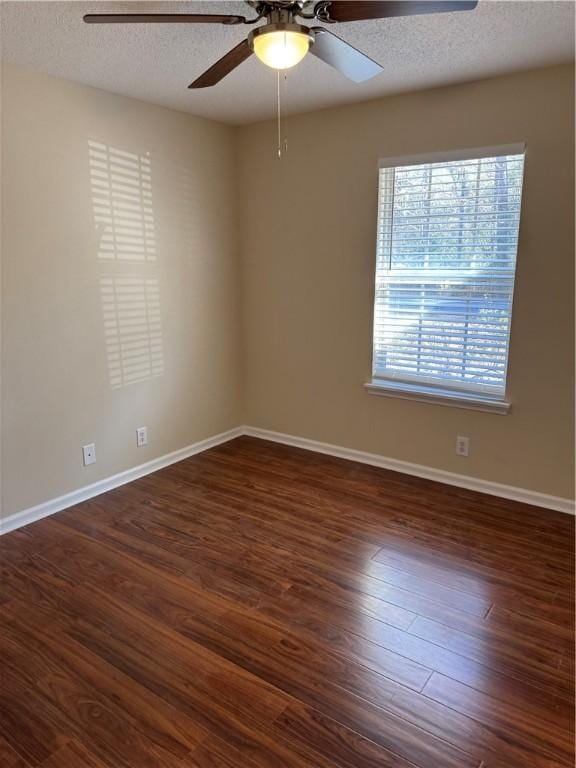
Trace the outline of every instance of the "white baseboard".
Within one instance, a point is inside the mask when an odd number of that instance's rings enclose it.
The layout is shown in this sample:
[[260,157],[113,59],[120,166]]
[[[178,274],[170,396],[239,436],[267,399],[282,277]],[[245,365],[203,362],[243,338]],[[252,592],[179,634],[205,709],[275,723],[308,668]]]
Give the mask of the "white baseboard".
[[434,468],[334,445],[258,428],[245,426],[242,433],[250,436],[367,464],[451,485],[569,514],[575,514],[575,502],[571,500],[468,476],[458,474]]
[[94,497],[187,458],[238,437],[244,433],[243,428],[239,427],[203,440],[135,467],[98,481],[94,483],[17,513],[0,520],[0,536]]
[[441,470],[395,459],[273,431],[247,426],[242,426],[214,436],[74,491],[22,511],[0,520],[0,535],[12,531],[161,469],[240,436],[245,435],[380,467],[423,478],[565,513],[574,514],[574,502],[571,500]]

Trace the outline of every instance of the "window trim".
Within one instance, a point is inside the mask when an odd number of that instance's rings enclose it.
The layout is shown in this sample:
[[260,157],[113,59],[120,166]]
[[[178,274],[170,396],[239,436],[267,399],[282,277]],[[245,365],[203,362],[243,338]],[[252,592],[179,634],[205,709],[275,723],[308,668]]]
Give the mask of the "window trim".
[[471,160],[505,155],[526,154],[526,142],[520,142],[503,145],[496,145],[484,147],[443,151],[426,153],[407,156],[402,156],[387,158],[382,158],[379,160],[378,169],[400,166],[420,165],[425,164],[443,162],[449,162],[463,160]]
[[390,397],[432,404],[441,405],[505,415],[509,413],[511,408],[511,403],[506,400],[492,398],[478,394],[468,394],[453,390],[417,384],[412,385],[407,383],[378,378],[374,378],[363,385],[368,394]]
[[[505,415],[509,413],[511,404],[507,398],[507,387],[502,395],[494,396],[481,392],[465,392],[460,390],[423,383],[374,376],[364,386],[368,394],[391,397],[433,404],[456,407]],[[469,160],[507,155],[526,154],[526,142],[426,153],[416,155],[381,158],[378,164],[378,170],[385,168],[464,160]],[[512,295],[511,311],[506,352],[506,385],[508,377],[510,345],[515,294],[515,289]],[[374,333],[372,329],[372,357],[374,354]],[[519,213],[521,222],[522,206]]]

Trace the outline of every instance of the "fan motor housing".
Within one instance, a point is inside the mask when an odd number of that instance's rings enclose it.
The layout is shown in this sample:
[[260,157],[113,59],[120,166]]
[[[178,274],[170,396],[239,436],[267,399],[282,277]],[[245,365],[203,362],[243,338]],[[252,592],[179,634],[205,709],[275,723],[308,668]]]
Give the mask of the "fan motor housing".
[[276,9],[289,9],[296,13],[302,10],[308,0],[246,0],[244,1],[259,13],[265,15],[270,11]]

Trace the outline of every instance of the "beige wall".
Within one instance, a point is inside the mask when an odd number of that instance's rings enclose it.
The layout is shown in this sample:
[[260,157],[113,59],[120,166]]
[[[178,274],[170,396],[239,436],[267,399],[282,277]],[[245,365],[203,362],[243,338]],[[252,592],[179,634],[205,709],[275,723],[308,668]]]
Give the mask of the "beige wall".
[[[2,81],[2,279],[3,515],[9,515],[243,423],[336,444],[563,497],[573,494],[573,91],[572,71],[560,67],[293,117],[287,121],[289,149],[284,161],[275,157],[275,124],[267,122],[238,130],[87,87],[5,66]],[[501,416],[368,395],[362,387],[370,375],[377,171],[379,157],[517,142],[528,143],[510,365],[511,415]],[[148,253],[143,257],[141,228],[136,227],[136,243],[108,239],[110,229],[97,219],[103,157],[114,162],[128,189],[143,180],[134,214],[147,216],[154,230],[155,255],[147,228]],[[144,346],[138,366],[116,345],[113,323],[120,317],[122,339],[132,345],[131,320]],[[453,454],[456,434],[470,435],[472,452],[466,460]],[[96,442],[97,464],[83,468],[81,445]],[[135,448],[135,428],[148,425],[150,446]]]
[[[282,162],[275,157],[275,126],[271,121],[241,129],[239,143],[243,262],[243,301],[246,347],[246,417],[249,424],[563,497],[573,496],[573,339],[574,251],[573,77],[571,67],[559,67],[458,86],[402,95],[368,103],[292,117],[287,120],[288,153]],[[520,142],[527,142],[524,193],[510,357],[509,392],[513,407],[510,415],[502,416],[369,395],[362,389],[371,371],[371,332],[375,249],[378,158]],[[456,434],[471,436],[471,456],[465,459],[455,455]]]
[[[235,136],[232,128],[76,84],[5,66],[2,79],[3,307],[3,512],[6,516],[238,425],[240,421],[240,394],[235,207]],[[137,228],[132,259],[118,242],[111,251],[103,251],[105,229],[94,218],[94,198],[102,153],[130,172],[136,161],[144,177],[149,169],[151,198],[136,204],[137,216],[150,201],[156,260],[142,259],[142,230]],[[119,357],[112,324],[116,311],[121,314],[121,334],[127,345],[143,343],[139,360],[130,360],[125,350]],[[97,464],[84,468],[81,459],[81,445],[96,442]],[[150,446],[136,449],[135,428],[148,425]]]

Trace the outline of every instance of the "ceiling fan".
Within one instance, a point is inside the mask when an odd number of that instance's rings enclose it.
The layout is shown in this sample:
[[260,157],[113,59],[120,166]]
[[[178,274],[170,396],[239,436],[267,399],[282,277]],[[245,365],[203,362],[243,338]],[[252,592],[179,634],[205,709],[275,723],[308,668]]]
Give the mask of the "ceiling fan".
[[254,24],[263,19],[267,22],[253,29],[247,37],[190,84],[189,88],[196,89],[215,85],[254,53],[264,64],[279,70],[292,67],[304,58],[308,51],[355,82],[362,82],[384,71],[379,64],[324,27],[300,24],[294,19],[317,20],[326,24],[435,13],[471,10],[477,6],[477,0],[319,0],[245,0],[257,15],[253,19],[238,15],[169,13],[86,14],[83,21],[90,24],[129,23],[174,23],[235,25]]

